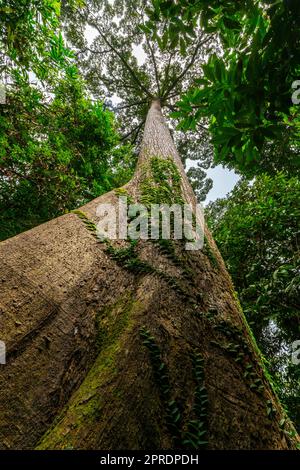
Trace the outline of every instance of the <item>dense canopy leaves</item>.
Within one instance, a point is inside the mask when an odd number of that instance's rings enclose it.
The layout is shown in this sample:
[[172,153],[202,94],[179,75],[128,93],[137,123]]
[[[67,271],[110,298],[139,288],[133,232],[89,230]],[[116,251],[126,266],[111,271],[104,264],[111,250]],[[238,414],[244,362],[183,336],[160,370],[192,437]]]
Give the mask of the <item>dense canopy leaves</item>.
[[[51,68],[63,67],[68,59],[72,57],[72,53],[65,47],[60,30],[60,1],[56,0],[0,0],[0,55],[1,67],[0,71],[8,73],[12,66],[34,71],[36,75],[43,79],[44,78],[51,75]],[[71,0],[70,4],[79,4],[79,0]]]
[[121,147],[113,114],[103,108],[101,103],[92,103],[85,95],[83,86],[79,79],[67,77],[54,89],[54,97],[49,104],[42,92],[20,80],[7,95],[7,104],[0,107],[0,193],[1,225],[0,238],[3,239],[50,219],[76,207],[128,181],[134,168],[134,161],[128,146]]
[[[300,16],[299,2],[295,0],[263,1],[243,1],[235,2],[228,0],[212,2],[205,1],[189,2],[181,0],[174,5],[173,2],[153,0],[153,10],[149,12],[148,26],[156,37],[160,33],[156,22],[164,25],[163,37],[167,38],[166,44],[176,36],[177,40],[186,41],[187,31],[195,30],[200,24],[207,33],[217,33],[222,45],[222,54],[211,54],[198,77],[198,85],[191,87],[178,103],[179,110],[172,116],[181,119],[180,128],[185,130],[195,128],[198,122],[208,117],[215,151],[215,160],[240,170],[248,176],[264,171],[271,173],[284,169],[292,174],[295,170],[299,170],[299,108],[292,108],[293,85],[300,75],[300,36],[299,32]],[[179,15],[179,23],[175,21],[174,14]]]
[[[159,98],[166,109],[173,110],[176,102],[184,92],[194,83],[194,79],[201,71],[201,65],[205,63],[207,55],[218,50],[218,42],[214,35],[208,34],[199,27],[192,35],[189,42],[182,48],[183,42],[173,42],[161,50],[156,40],[152,38],[148,27],[144,24],[146,19],[145,8],[152,6],[150,1],[129,1],[117,0],[113,2],[93,0],[82,8],[74,10],[64,8],[64,16],[67,27],[67,37],[74,47],[93,96],[100,98],[104,96],[112,98],[111,106],[118,115],[124,138],[138,145],[150,102],[154,98]],[[212,151],[204,152],[198,145],[198,152],[193,142],[208,141],[208,131],[204,125],[190,132],[188,139],[184,134],[173,129],[174,138],[184,161],[188,158],[199,161],[200,169],[197,173],[198,198],[203,199],[205,193],[211,186],[211,181],[204,183],[206,169],[212,164]],[[88,37],[94,37],[91,42]],[[169,127],[174,127],[171,122]]]

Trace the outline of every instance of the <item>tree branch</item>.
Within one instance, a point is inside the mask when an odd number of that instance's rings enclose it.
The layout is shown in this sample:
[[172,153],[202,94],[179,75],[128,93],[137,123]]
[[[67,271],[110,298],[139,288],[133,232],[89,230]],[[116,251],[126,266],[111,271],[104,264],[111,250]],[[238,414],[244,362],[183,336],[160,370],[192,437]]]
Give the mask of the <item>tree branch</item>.
[[173,106],[167,103],[166,102],[165,107],[167,107],[172,112],[176,111],[176,108]]
[[180,92],[175,92],[177,93],[174,93],[170,95],[168,95],[167,99],[168,97],[168,101],[169,100],[173,98],[174,98],[180,94]]
[[169,73],[172,60],[176,52],[171,50],[168,62],[165,73],[165,76],[162,88],[162,96],[164,96],[164,92],[165,88],[167,85],[169,77]]
[[[140,89],[136,86],[138,85],[134,85],[131,83],[126,83],[123,79],[119,78],[120,79],[116,79],[115,82],[117,86],[120,86],[125,89],[137,91]],[[111,80],[103,75],[102,75],[98,72],[97,71],[97,76],[102,83],[109,89],[111,84]]]
[[134,103],[128,104],[118,107],[116,107],[116,109],[117,111],[130,108],[134,106],[136,106],[147,103],[148,101],[148,99],[143,100],[139,101],[138,101]]

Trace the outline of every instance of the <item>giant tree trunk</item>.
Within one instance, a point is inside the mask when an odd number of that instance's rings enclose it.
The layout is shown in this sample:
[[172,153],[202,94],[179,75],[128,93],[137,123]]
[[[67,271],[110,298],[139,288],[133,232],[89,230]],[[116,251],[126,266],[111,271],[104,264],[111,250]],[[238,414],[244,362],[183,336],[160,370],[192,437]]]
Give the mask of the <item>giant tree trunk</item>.
[[[283,417],[283,412],[265,374],[259,353],[254,343],[235,295],[232,284],[221,257],[207,230],[205,250],[186,252],[181,242],[173,242],[171,251],[152,241],[140,241],[136,249],[138,258],[154,268],[150,271],[129,269],[87,230],[88,222],[72,212],[1,243],[0,248],[1,264],[0,337],[7,345],[7,365],[0,365],[0,445],[2,449],[152,449],[191,448],[228,449],[282,449],[295,448],[298,437],[290,438],[291,425],[279,424]],[[147,119],[139,162],[134,178],[125,188],[132,197],[139,198],[144,169],[152,157],[172,158],[180,172],[182,193],[185,200],[194,203],[194,195],[162,115],[159,102],[155,101],[152,105]],[[99,203],[117,204],[118,196],[114,191],[89,203],[81,209],[91,221],[97,222],[96,209]]]

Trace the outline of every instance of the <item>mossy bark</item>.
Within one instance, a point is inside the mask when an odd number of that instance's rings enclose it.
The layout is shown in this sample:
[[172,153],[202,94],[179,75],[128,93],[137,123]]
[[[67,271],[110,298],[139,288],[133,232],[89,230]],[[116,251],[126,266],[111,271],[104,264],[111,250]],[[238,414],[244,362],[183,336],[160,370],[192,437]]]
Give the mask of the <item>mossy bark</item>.
[[[233,286],[222,259],[210,235],[206,229],[206,249],[188,253],[180,241],[163,244],[141,240],[134,249],[135,263],[122,262],[123,257],[113,257],[105,244],[99,243],[76,214],[68,214],[0,244],[1,266],[0,331],[8,349],[7,364],[0,366],[0,448],[5,449],[170,449],[174,448],[245,449],[295,449],[299,441],[285,415],[265,374],[263,365],[235,296]],[[195,206],[196,201],[157,101],[152,104],[146,124],[140,157],[134,179],[120,191],[135,200],[140,200],[144,168],[153,156],[174,161],[180,173],[182,198]],[[80,208],[87,218],[97,223],[96,209],[99,203],[118,203],[118,193],[114,191]],[[145,330],[154,339],[155,347],[145,340]],[[168,383],[167,399],[163,397],[162,383]],[[127,242],[115,242],[115,249],[125,247]],[[151,346],[158,358],[156,362],[151,359]],[[140,267],[148,265],[153,269],[143,271]],[[156,364],[164,364],[157,371]]]

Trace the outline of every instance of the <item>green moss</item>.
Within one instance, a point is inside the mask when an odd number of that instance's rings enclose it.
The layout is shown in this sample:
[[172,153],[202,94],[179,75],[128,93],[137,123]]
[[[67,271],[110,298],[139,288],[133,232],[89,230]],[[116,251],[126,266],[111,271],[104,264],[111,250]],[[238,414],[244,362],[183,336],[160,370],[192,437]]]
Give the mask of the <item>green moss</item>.
[[[129,321],[129,315],[131,312],[132,305],[134,301],[131,296],[126,296],[118,301],[112,306],[108,306],[96,314],[97,343],[98,347],[100,351],[108,345],[115,342],[118,339],[122,332],[126,327]],[[120,314],[114,316],[114,312],[117,312],[120,311]]]
[[[100,351],[94,364],[79,388],[74,394],[71,399],[49,431],[44,436],[37,447],[38,450],[55,448],[64,449],[72,447],[77,448],[77,429],[83,433],[86,423],[95,422],[101,418],[102,412],[105,402],[100,391],[101,386],[111,381],[118,371],[116,358],[121,349],[122,343],[123,333],[130,330],[133,326],[132,315],[135,310],[141,307],[135,300],[132,295],[126,295],[113,305],[104,309],[96,318],[99,335],[97,343]],[[115,393],[116,401],[120,395]],[[106,327],[101,323],[104,318]]]
[[194,350],[192,356],[194,376],[196,383],[196,387],[194,397],[194,402],[192,412],[193,418],[187,424],[187,429],[183,434],[183,447],[188,449],[195,450],[203,449],[209,443],[206,441],[207,431],[208,398],[208,396],[204,381],[204,360],[201,354],[198,350]]

